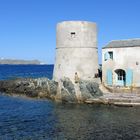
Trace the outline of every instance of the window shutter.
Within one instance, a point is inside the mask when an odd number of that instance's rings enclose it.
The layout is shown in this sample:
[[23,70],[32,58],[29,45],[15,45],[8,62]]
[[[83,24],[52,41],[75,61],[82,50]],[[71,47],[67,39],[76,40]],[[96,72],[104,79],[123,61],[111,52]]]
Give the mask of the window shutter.
[[131,69],[127,69],[126,74],[126,86],[131,86],[132,84],[133,75],[133,71]]
[[104,55],[104,61],[108,60],[107,59],[106,52]]
[[107,85],[111,86],[112,84],[112,71],[113,70],[109,69],[107,71],[107,78],[106,76],[107,81]]
[[110,57],[109,53],[107,51],[104,55],[104,59],[105,61],[109,59]]

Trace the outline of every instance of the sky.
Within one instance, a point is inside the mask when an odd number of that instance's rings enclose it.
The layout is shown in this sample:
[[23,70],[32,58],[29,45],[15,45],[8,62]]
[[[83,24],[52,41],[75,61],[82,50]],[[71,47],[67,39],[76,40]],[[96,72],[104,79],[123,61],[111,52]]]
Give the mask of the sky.
[[101,63],[101,48],[105,46],[109,41],[114,40],[126,39],[135,38],[140,38],[140,0],[0,0],[0,58],[21,59],[29,60],[36,59],[48,64],[53,64],[55,59],[56,37],[56,24],[59,22],[69,20],[82,20],[89,21],[97,23],[98,31],[98,43],[99,63]]

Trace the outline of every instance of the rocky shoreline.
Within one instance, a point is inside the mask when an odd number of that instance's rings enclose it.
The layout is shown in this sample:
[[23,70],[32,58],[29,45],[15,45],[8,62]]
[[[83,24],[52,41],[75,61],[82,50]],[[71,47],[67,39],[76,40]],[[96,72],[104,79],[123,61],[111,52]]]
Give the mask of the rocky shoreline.
[[60,81],[59,83],[52,80],[50,80],[46,78],[42,78],[34,79],[33,79],[28,78],[24,79],[6,80],[0,81],[0,91],[3,93],[10,95],[23,95],[28,97],[37,98],[46,98],[51,99],[57,101],[67,102],[72,103],[84,103],[87,99],[96,98],[97,98],[103,95],[103,94],[99,88],[99,85],[96,83],[92,81],[90,81],[80,80],[79,83],[75,84],[76,83],[73,84],[71,80],[69,78],[65,78]]
[[47,79],[48,78],[39,78],[35,79],[28,78],[24,79],[6,80],[0,81],[0,91],[2,94],[23,96],[33,98],[43,98],[50,99],[55,101],[73,103],[77,103],[96,104],[112,105],[119,106],[128,106],[126,107],[135,106],[140,106],[140,96],[139,94],[125,93],[102,93],[104,92],[100,90],[99,84],[95,83],[94,81],[80,80],[79,83],[74,83],[68,78],[61,79],[59,83],[55,81]]

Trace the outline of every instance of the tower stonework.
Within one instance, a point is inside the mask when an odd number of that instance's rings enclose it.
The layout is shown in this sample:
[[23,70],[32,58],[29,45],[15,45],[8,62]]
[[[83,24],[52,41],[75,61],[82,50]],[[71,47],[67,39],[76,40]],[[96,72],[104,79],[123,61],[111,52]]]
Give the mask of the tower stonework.
[[97,40],[97,32],[96,23],[89,22],[85,21],[65,21],[57,24],[57,29],[56,34],[57,32],[56,49],[56,54],[53,78],[56,82],[65,77],[66,77],[70,78],[73,82],[75,73],[77,73],[79,77],[79,78],[84,79],[86,80],[94,77],[95,73],[99,72],[98,71],[98,59]]

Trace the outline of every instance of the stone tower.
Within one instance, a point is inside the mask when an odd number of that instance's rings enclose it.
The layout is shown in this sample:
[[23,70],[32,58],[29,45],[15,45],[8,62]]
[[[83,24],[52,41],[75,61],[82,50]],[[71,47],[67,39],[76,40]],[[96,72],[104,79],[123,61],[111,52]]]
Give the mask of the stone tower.
[[84,79],[89,79],[94,77],[95,73],[99,72],[98,71],[98,59],[97,40],[97,32],[96,23],[89,22],[85,21],[63,21],[65,22],[58,23],[57,26],[57,31],[56,50],[56,54],[54,70],[53,77],[54,80],[59,81],[61,78],[68,77],[73,81],[74,80],[74,76],[77,71],[79,78]]

